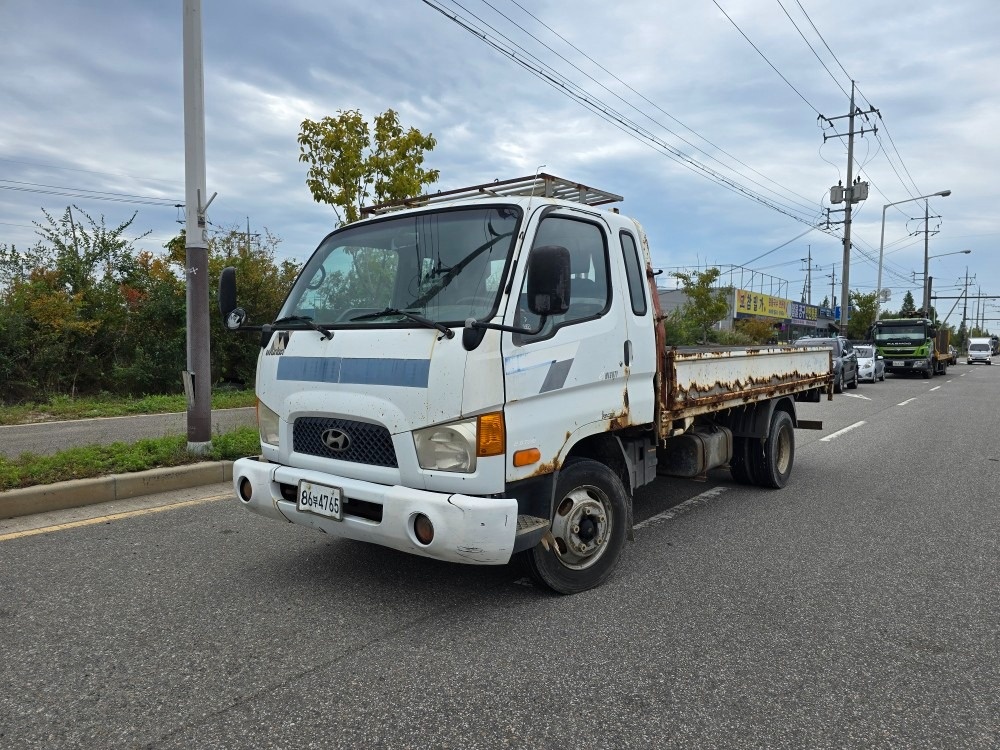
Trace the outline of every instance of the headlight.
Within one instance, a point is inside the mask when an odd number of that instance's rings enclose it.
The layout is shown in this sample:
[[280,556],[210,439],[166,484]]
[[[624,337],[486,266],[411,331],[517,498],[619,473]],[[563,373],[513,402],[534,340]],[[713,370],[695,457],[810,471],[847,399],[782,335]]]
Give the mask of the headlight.
[[469,473],[474,472],[476,468],[477,440],[477,419],[473,418],[454,423],[427,428],[414,432],[413,436],[419,464],[423,469]]
[[279,441],[279,415],[268,407],[258,399],[257,402],[257,418],[260,438],[261,442],[278,447]]

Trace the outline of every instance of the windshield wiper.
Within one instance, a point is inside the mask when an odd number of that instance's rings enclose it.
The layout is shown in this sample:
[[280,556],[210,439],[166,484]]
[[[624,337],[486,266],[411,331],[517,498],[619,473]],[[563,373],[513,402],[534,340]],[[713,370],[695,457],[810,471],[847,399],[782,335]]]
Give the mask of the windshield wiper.
[[280,318],[276,320],[271,324],[272,330],[280,326],[296,323],[304,324],[308,328],[315,330],[323,334],[322,339],[332,339],[333,335],[329,330],[315,323],[311,316],[294,315]]
[[432,328],[441,332],[443,336],[450,339],[455,335],[454,331],[443,324],[439,322],[433,321],[409,311],[388,307],[383,310],[378,312],[364,314],[350,318],[351,321],[370,320],[382,317],[397,315],[405,317],[426,327]]

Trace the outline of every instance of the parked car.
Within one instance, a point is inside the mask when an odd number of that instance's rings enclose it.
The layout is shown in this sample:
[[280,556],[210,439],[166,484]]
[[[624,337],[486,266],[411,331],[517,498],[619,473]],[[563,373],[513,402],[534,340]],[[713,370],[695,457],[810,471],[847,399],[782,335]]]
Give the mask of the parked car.
[[842,393],[845,387],[857,389],[859,381],[858,360],[856,351],[852,343],[843,336],[833,336],[831,337],[806,337],[800,338],[793,342],[793,346],[802,347],[824,347],[832,349],[832,366],[834,378],[834,393]]
[[874,383],[880,380],[885,381],[885,364],[884,357],[878,353],[874,345],[860,345],[855,347],[857,355],[857,360],[859,376],[861,380],[870,380]]

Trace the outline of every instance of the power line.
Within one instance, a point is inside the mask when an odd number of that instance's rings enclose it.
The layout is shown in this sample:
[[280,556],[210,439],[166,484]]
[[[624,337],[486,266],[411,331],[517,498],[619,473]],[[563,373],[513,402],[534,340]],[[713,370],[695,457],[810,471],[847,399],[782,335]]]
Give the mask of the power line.
[[31,162],[0,157],[0,161],[20,165],[50,169],[54,169],[106,176],[117,177],[127,177],[135,180],[164,182],[176,185],[177,181],[162,178],[146,177],[140,177],[124,173],[112,173],[90,170],[79,168]]
[[744,38],[774,71],[800,98],[808,106],[818,115],[820,115],[819,110],[810,102],[791,83],[770,61],[761,51],[749,38],[736,23],[719,4],[716,0],[712,0],[716,6]]
[[[517,49],[512,49],[482,29],[475,26],[474,22],[442,7],[433,0],[421,0],[427,5],[464,29],[503,55],[565,95],[575,100],[597,115],[634,139],[651,147],[685,167],[730,190],[779,212],[799,222],[813,226],[815,219],[808,219],[789,206],[780,206],[743,185],[692,158],[635,123],[605,103],[545,64],[535,56],[499,32],[501,36]],[[495,31],[490,25],[470,12],[455,0],[450,0],[453,4],[480,23]]]
[[[509,0],[535,21],[621,85],[658,111],[736,163],[791,194],[803,199],[812,207],[809,199],[784,186],[745,163],[684,123],[634,88],[532,13],[516,0]],[[575,65],[550,47],[539,40],[514,21],[498,10],[487,0],[481,1],[551,51],[566,62],[620,100],[702,154],[727,168],[733,169],[718,159],[660,123]],[[739,175],[738,170],[732,169]]]
[[145,205],[161,205],[167,207],[177,207],[182,205],[177,199],[163,198],[155,196],[147,196],[107,191],[99,191],[83,188],[76,188],[12,180],[0,179],[0,185],[0,189],[22,192],[28,192],[98,200],[104,200],[113,202],[134,203]]
[[847,92],[830,70],[810,43],[782,3],[781,0],[776,0],[779,6],[806,44],[837,86],[841,89],[845,96],[849,96]]
[[802,13],[810,24],[817,36],[821,40],[828,51],[848,79],[849,80],[853,80],[826,41],[799,0],[795,0]]

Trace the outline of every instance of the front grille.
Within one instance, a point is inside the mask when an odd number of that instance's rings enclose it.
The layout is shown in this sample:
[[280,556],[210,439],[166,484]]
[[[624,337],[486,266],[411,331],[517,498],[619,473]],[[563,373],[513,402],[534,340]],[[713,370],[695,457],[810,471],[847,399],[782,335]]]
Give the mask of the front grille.
[[[293,448],[296,452],[350,462],[396,468],[398,464],[390,433],[384,426],[344,419],[313,417],[303,417],[295,420],[293,427]],[[323,439],[323,435],[329,431],[336,431],[347,436],[349,443],[343,450],[336,450],[328,446]]]

